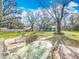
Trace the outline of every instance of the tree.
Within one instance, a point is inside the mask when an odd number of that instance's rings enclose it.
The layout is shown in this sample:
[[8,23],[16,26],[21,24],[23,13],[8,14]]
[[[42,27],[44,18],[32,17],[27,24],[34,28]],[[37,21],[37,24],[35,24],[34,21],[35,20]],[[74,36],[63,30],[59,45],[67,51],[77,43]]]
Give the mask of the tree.
[[3,0],[3,16],[9,15],[10,14],[18,12],[17,11],[17,3],[13,0]]
[[79,18],[76,24],[75,23],[74,29],[75,31],[79,31]]
[[72,15],[71,15],[69,19],[70,19],[70,24],[72,32],[75,28],[78,29],[76,28],[78,24],[77,24],[79,19],[79,15],[74,15],[76,14]]
[[34,14],[32,13],[34,12],[28,12],[28,15],[26,16],[28,21],[29,21],[31,27],[31,31],[34,31],[34,26],[36,22],[36,19]]
[[0,0],[0,18],[2,15],[2,0]]
[[2,14],[2,0],[0,0],[0,26],[1,26]]
[[[21,21],[21,16],[22,10],[18,9],[17,7],[17,3],[13,0],[3,0],[3,21],[2,19],[3,26],[1,27],[5,27],[11,29],[15,28],[13,29],[17,28],[15,29],[21,28],[25,27],[24,26]],[[7,2],[8,2],[8,3],[7,4]]]
[[41,16],[38,12],[36,15],[37,19],[36,23],[38,27],[38,28],[40,32],[43,28],[44,20],[42,16],[42,14]]
[[[67,12],[66,14],[66,10],[65,10],[67,5],[69,5],[67,4],[73,0],[61,0],[64,2],[60,3],[57,1],[57,2],[54,0],[50,0],[53,2],[51,8],[52,9],[47,9],[47,6],[50,5],[46,3],[41,1],[41,0],[39,2],[42,7],[43,7],[44,9],[45,7],[48,12],[52,17],[55,21],[57,26],[57,33],[60,34],[61,32],[61,22],[65,17],[66,19]],[[54,3],[54,1],[55,1],[55,2]],[[49,13],[49,11],[50,11],[50,12]]]
[[44,9],[44,13],[42,9],[41,11],[42,15],[39,14],[41,13],[36,14],[37,18],[37,24],[39,27],[39,31],[44,30],[48,30],[50,27],[50,23],[51,17],[49,17],[49,14],[45,13],[44,14],[45,10]]
[[10,17],[12,16],[8,17],[9,16],[6,17],[0,21],[0,27],[4,28],[3,27],[10,29],[22,29],[24,27],[24,23],[23,25],[19,19],[21,18],[17,17],[13,19],[13,18]]

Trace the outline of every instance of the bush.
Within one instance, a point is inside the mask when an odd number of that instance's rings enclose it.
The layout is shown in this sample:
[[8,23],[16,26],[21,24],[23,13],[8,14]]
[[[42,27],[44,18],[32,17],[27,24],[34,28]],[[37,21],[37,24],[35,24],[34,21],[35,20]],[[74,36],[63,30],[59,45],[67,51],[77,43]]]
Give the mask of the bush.
[[74,29],[75,31],[79,31],[79,24],[76,24],[74,27]]
[[37,40],[38,36],[36,33],[37,32],[35,32],[31,33],[28,37],[28,39],[26,39],[26,44],[30,43]]

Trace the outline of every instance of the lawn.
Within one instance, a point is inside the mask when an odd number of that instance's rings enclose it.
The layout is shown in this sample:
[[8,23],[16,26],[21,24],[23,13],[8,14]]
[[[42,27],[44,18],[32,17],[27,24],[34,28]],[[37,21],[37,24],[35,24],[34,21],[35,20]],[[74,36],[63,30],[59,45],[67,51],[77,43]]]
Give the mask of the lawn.
[[18,36],[22,33],[18,32],[0,32],[0,38],[13,38]]
[[[35,33],[40,39],[42,37],[53,36],[53,32],[37,32]],[[31,34],[34,32],[26,32],[26,34],[30,35]]]
[[[18,36],[22,34],[22,32],[0,32],[0,38],[13,38]],[[36,32],[36,35],[38,35],[38,37],[45,37],[53,35],[53,32]],[[26,35],[29,35],[33,33],[34,32],[26,32]]]
[[42,37],[53,36],[53,32],[39,32],[36,34],[40,37]]
[[62,31],[66,34],[64,35],[71,39],[78,40],[79,40],[79,32],[75,31]]
[[66,44],[67,44],[74,47],[79,47],[79,32],[73,31],[63,31],[65,35],[66,39],[64,40]]
[[[11,38],[16,37],[22,34],[21,32],[0,32],[0,38]],[[76,32],[68,31],[63,31],[65,35],[66,36],[71,39],[78,40],[79,40],[79,32],[74,31]],[[53,36],[53,32],[36,32],[36,36],[37,34],[40,38],[41,37]],[[29,35],[33,33],[34,32],[26,32],[26,35]]]
[[[64,41],[69,45],[76,47],[79,47],[79,32],[66,31],[63,31],[64,34],[66,38],[67,39],[63,38],[64,39],[66,39]],[[9,38],[13,38],[21,35],[23,33],[19,32],[0,32],[0,38],[6,38],[4,39]],[[35,34],[40,38],[49,36],[53,36],[53,32],[36,32]],[[27,35],[29,36],[34,33],[32,32],[25,32],[26,34]]]

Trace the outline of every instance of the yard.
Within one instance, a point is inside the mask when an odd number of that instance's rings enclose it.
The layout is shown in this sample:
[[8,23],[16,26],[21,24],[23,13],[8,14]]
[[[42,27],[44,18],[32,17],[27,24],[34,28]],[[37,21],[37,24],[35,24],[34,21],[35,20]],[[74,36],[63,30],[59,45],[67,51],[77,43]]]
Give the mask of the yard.
[[[21,35],[23,32],[0,32],[0,38],[6,38],[4,39],[9,38],[13,38]],[[36,32],[36,35],[38,35],[38,37],[45,37],[53,35],[53,32]],[[30,35],[34,32],[26,32],[26,35]]]
[[18,36],[22,33],[18,32],[0,32],[0,38],[13,38]]
[[63,31],[65,34],[66,40],[65,38],[65,43],[71,46],[75,47],[79,47],[79,32],[73,31]]
[[[13,38],[18,36],[22,34],[22,32],[0,32],[0,38]],[[71,39],[75,40],[79,40],[79,32],[75,32],[74,30],[74,32],[70,31],[63,31],[65,35],[66,36]],[[41,37],[53,36],[53,32],[36,32],[36,36],[37,34],[40,38]],[[33,33],[34,32],[26,32],[27,35],[29,35]]]
[[70,39],[79,40],[79,32],[75,31],[62,31],[66,34],[64,35],[70,38]]
[[[65,43],[69,46],[77,47],[78,49],[79,45],[79,32],[66,31],[61,31],[64,33],[65,37],[63,38]],[[0,38],[5,38],[5,39],[9,38],[13,38],[21,35],[23,32],[0,32]],[[55,34],[52,32],[37,32],[34,34],[39,35],[37,36],[41,38],[44,37],[53,36]],[[11,44],[11,47],[9,48],[16,46],[14,45],[20,46],[18,45],[23,45],[24,42],[21,42],[17,44]],[[33,32],[25,32],[27,33],[25,34],[31,36],[29,35],[33,34]],[[65,38],[66,38],[66,39],[65,40]],[[11,42],[11,41],[10,40],[10,42]],[[63,42],[63,44],[64,44],[64,43]],[[10,46],[10,45],[9,44],[9,46]]]

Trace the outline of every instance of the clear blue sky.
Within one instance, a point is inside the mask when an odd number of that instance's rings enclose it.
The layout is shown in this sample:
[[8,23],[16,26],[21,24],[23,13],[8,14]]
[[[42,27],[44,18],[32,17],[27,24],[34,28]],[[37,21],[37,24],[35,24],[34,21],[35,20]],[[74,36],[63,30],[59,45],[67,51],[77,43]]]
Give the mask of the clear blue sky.
[[[26,9],[37,9],[41,7],[39,4],[39,0],[16,0],[16,1],[18,5],[18,7],[24,7]],[[48,0],[40,0],[44,2],[47,1],[46,3],[49,3]],[[75,2],[79,4],[79,0],[74,0]],[[79,7],[76,7],[76,9],[79,9]],[[61,0],[57,0],[59,1],[61,1]],[[54,0],[56,1],[58,1],[56,0]],[[49,8],[49,5],[48,6]]]

